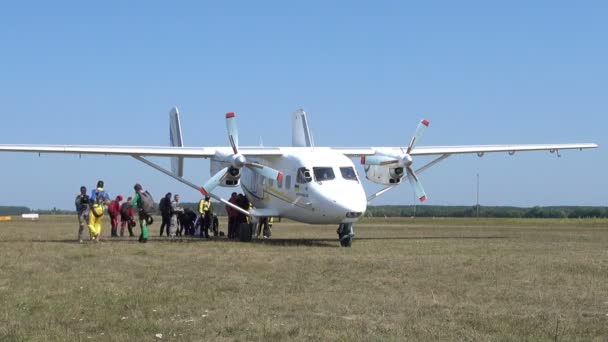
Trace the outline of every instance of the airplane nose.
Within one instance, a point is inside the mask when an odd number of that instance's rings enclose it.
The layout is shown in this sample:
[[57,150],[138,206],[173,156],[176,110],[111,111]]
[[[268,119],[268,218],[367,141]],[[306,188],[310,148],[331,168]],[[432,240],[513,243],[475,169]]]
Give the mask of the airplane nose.
[[335,199],[335,206],[337,214],[347,219],[358,219],[366,212],[367,202],[364,194],[358,194],[356,195],[350,194],[347,196],[340,196],[340,198]]

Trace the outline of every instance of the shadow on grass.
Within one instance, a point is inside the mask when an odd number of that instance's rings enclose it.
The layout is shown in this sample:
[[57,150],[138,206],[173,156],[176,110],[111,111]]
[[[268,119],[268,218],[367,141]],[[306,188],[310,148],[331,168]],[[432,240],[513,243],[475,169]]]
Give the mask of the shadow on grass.
[[[251,243],[260,245],[279,246],[291,247],[296,246],[321,247],[331,247],[336,248],[340,246],[338,239],[324,238],[273,238],[271,239],[254,239]],[[354,242],[359,241],[392,240],[396,241],[421,240],[488,240],[513,238],[508,236],[396,236],[392,237],[355,237]],[[201,239],[196,237],[183,237],[173,238],[153,237],[148,239],[148,243],[161,243],[165,244],[182,243],[205,243],[228,242],[241,243],[238,241],[233,241],[222,238]],[[15,239],[0,241],[0,244],[5,243],[23,242],[44,243],[79,244],[74,239]],[[118,238],[116,239],[108,238],[100,241],[101,244],[112,243],[132,244],[139,243],[137,238]],[[86,240],[83,245],[94,245],[95,243]]]

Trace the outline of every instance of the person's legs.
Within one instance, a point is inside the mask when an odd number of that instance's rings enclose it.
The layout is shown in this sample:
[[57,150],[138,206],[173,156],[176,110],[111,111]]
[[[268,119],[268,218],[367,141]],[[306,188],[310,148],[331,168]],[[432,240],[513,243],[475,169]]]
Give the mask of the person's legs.
[[118,216],[111,216],[111,235],[112,237],[116,237],[118,236],[117,232],[118,226]]
[[206,239],[207,238],[209,238],[209,230],[211,222],[211,215],[209,211],[208,210],[205,214],[204,220],[203,222],[205,234]]
[[95,234],[95,226],[94,228],[95,221],[95,217],[93,213],[92,212],[89,216],[88,223],[87,227],[88,227],[91,241],[92,240],[94,240]]
[[87,227],[87,216],[83,213],[78,216],[79,227],[78,232],[78,241],[81,242],[82,242],[83,234],[85,227]]
[[121,219],[120,230],[120,237],[123,237],[124,236],[124,232],[125,226],[127,223],[128,222]]
[[140,217],[139,222],[140,220],[141,233],[139,241],[142,242],[147,242],[148,236],[148,229],[146,219],[142,217]]

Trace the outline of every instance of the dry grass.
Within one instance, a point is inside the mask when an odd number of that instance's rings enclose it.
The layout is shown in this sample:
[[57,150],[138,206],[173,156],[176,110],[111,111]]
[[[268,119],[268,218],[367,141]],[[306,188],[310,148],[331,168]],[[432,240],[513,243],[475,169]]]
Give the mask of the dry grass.
[[[0,341],[92,340],[109,341],[156,340],[156,334],[169,341],[238,340],[496,340],[605,341],[608,337],[608,220],[551,220],[397,219],[365,221],[356,226],[357,237],[352,248],[339,248],[334,226],[312,226],[286,222],[275,224],[273,239],[249,244],[224,241],[174,240],[154,239],[144,246],[129,238],[82,245],[73,242],[76,232],[76,219],[72,217],[45,217],[39,222],[18,221],[0,223]],[[155,224],[152,231],[156,235],[159,226]]]

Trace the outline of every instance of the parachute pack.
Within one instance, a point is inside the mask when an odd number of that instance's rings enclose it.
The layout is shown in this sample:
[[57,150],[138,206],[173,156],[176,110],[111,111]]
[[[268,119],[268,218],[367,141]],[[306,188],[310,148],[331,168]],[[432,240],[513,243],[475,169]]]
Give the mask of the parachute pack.
[[140,212],[142,214],[145,216],[150,216],[153,214],[155,207],[154,201],[151,194],[147,191],[143,192],[140,192],[141,203]]

